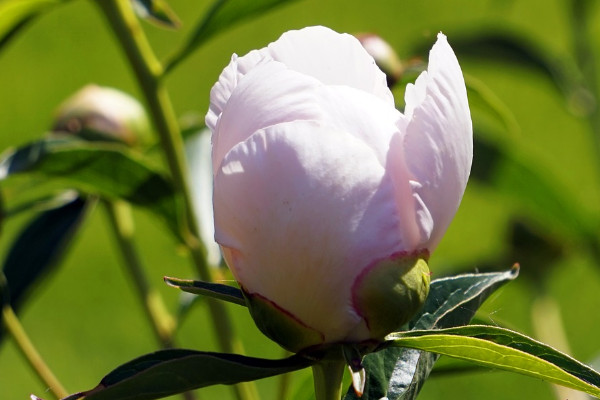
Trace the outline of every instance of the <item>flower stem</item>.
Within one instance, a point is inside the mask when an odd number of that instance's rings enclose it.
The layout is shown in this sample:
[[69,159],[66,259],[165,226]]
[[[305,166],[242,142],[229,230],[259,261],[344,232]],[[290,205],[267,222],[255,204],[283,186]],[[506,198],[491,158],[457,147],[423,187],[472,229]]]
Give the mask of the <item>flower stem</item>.
[[149,284],[146,276],[139,256],[137,252],[133,241],[134,227],[130,207],[127,203],[117,200],[112,201],[106,200],[103,201],[120,250],[124,259],[124,263],[143,305],[146,314],[153,328],[155,334],[159,342],[163,348],[168,348],[173,347],[172,337],[175,327],[175,322],[173,318],[167,310],[158,292],[152,288]]
[[342,382],[344,370],[346,365],[344,359],[326,359],[312,366],[316,400],[340,400],[342,393]]
[[[182,228],[182,237],[190,252],[192,260],[200,279],[207,281],[213,281],[211,272],[206,261],[206,251],[199,237],[199,229],[189,190],[183,150],[183,143],[174,111],[167,91],[162,80],[164,69],[155,56],[133,10],[130,0],[97,0],[96,4],[100,7],[123,49],[143,93],[160,140],[173,181],[183,198],[183,207],[185,215],[185,224]],[[240,341],[235,338],[231,322],[227,310],[223,304],[208,298],[209,311],[214,322],[215,333],[221,351],[232,353],[242,353],[243,349]],[[249,400],[258,398],[254,384],[250,382],[234,386],[234,390],[238,399]]]
[[[147,317],[152,327],[156,337],[162,348],[170,348],[174,347],[173,336],[177,324],[167,309],[160,294],[149,285],[144,269],[133,240],[134,232],[134,224],[129,204],[119,200],[103,200],[112,228],[123,258],[125,266],[137,291]],[[196,398],[192,392],[185,392],[182,397],[187,400],[192,400]]]
[[3,323],[17,345],[18,349],[25,358],[45,386],[47,386],[56,398],[63,398],[67,396],[67,392],[46,364],[36,349],[26,333],[14,311],[9,304],[5,304],[2,308],[2,319]]

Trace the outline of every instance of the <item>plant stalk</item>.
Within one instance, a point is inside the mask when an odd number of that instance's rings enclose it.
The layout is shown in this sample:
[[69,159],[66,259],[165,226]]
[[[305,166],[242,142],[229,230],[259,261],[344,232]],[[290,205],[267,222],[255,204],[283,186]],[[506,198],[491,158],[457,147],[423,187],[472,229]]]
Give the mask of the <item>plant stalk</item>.
[[4,325],[14,340],[19,350],[41,381],[57,399],[68,397],[68,393],[52,372],[40,355],[26,333],[18,318],[9,304],[5,304],[2,308],[2,320]]
[[[166,349],[174,347],[173,337],[176,326],[176,322],[167,309],[160,294],[149,285],[142,263],[135,246],[134,239],[134,224],[130,206],[127,202],[116,200],[103,200],[112,228],[124,261],[125,268],[128,273],[136,289],[147,317],[153,329],[155,335],[162,348]],[[192,400],[196,398],[192,392],[185,392],[182,397],[187,400]]]
[[346,366],[344,359],[326,359],[312,366],[313,375],[316,400],[340,400],[342,393],[342,382],[344,370]]
[[150,286],[133,240],[134,230],[133,220],[129,204],[119,200],[110,201],[105,199],[103,202],[105,206],[114,235],[124,260],[125,269],[129,274],[132,282],[142,303],[145,312],[150,322],[158,341],[164,349],[173,347],[173,334],[175,327],[175,322],[173,318],[169,313],[158,292]]
[[[182,229],[181,235],[190,252],[192,260],[200,279],[207,281],[213,281],[211,272],[206,261],[206,251],[200,239],[198,224],[192,202],[187,177],[182,139],[175,114],[167,91],[163,83],[163,67],[155,56],[134,12],[130,0],[97,0],[96,4],[100,7],[132,67],[134,74],[143,93],[160,140],[161,144],[174,184],[182,195],[185,217],[185,223]],[[232,325],[226,308],[223,304],[212,299],[207,299],[208,305],[220,350],[229,353],[243,353],[241,342],[235,338]],[[259,398],[254,384],[250,382],[233,386],[239,400],[250,400]]]

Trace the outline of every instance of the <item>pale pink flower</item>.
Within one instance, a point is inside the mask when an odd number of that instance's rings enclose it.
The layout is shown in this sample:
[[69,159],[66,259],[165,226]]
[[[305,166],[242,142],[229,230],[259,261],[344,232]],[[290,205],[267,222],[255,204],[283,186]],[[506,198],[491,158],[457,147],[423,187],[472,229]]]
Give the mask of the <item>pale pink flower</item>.
[[[437,246],[459,206],[469,175],[472,157],[472,127],[464,80],[458,62],[444,35],[440,33],[430,53],[429,66],[406,91],[406,107],[404,115],[396,109],[384,75],[356,38],[320,26],[285,33],[274,43],[241,57],[234,55],[211,91],[211,105],[205,121],[212,132],[213,149],[215,236],[236,279],[247,294],[257,296],[318,335],[300,346],[383,338],[371,316],[373,310],[360,303],[365,289],[361,285],[379,265],[417,257],[425,258]],[[299,350],[294,344],[282,343],[287,348]]]

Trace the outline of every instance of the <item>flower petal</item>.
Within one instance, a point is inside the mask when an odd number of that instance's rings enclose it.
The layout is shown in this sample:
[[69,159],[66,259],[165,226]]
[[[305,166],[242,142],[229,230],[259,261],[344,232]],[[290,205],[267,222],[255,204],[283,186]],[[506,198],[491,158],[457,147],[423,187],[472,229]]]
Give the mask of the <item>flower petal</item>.
[[260,294],[292,314],[310,327],[325,333],[327,342],[347,339],[349,334],[356,340],[369,338],[364,322],[353,309],[351,292],[352,284],[360,272],[375,259],[387,257],[406,248],[394,199],[394,188],[372,149],[353,136],[325,125],[309,121],[298,121],[273,126],[257,132],[231,150],[225,158],[215,178],[215,210],[216,240],[223,247],[226,258],[236,278],[248,292]]
[[254,50],[240,58],[234,53],[228,66],[221,73],[218,80],[211,89],[210,96],[210,103],[209,110],[206,116],[206,123],[208,128],[214,131],[219,117],[226,105],[233,91],[242,77],[246,74],[258,64],[264,61],[271,60],[266,55],[264,51]]
[[206,120],[207,126],[214,131],[217,121],[234,90],[245,75],[257,66],[263,63],[275,60],[281,62],[290,68],[304,74],[309,75],[327,85],[345,85],[368,92],[394,106],[393,96],[387,86],[385,75],[379,69],[372,58],[365,50],[357,39],[347,34],[339,34],[328,28],[317,26],[284,33],[277,41],[272,43],[266,48],[251,51],[241,58],[234,54],[229,65],[223,70],[217,82],[211,90],[211,101]]
[[245,140],[252,134],[259,129],[285,122],[301,120],[313,120],[322,122],[354,135],[362,140],[374,149],[383,165],[387,154],[390,139],[398,130],[399,120],[404,118],[400,112],[379,98],[364,91],[344,86],[325,86],[315,79],[292,70],[278,62],[270,62],[258,66],[245,77],[234,90],[227,105],[221,114],[213,135],[213,171],[217,170],[225,154],[236,144]]
[[393,96],[387,86],[385,74],[377,67],[373,59],[354,36],[347,34],[340,34],[328,28],[321,26],[314,26],[298,30],[286,32],[274,43],[269,44],[268,49],[269,55],[275,60],[283,63],[290,68],[313,77],[327,85],[343,85],[362,90],[375,95],[390,104],[394,105]]
[[446,37],[440,33],[436,43],[431,50],[428,70],[420,75],[414,86],[409,84],[406,91],[406,116],[410,119],[404,141],[404,148],[407,165],[413,177],[412,185],[417,205],[417,214],[423,234],[424,246],[431,251],[436,247],[451,221],[461,201],[470,172],[472,157],[472,126],[465,85],[461,70],[455,55],[448,43]]

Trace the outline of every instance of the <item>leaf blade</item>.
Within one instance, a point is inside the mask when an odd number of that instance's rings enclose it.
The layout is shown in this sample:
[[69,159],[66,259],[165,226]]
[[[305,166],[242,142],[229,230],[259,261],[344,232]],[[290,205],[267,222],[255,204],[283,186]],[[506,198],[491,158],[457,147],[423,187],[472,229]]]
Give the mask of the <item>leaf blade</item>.
[[164,281],[170,286],[178,288],[183,291],[194,294],[206,296],[244,306],[247,306],[246,301],[240,289],[227,285],[213,283],[201,281],[188,280],[169,277],[164,277]]
[[178,29],[181,25],[180,19],[165,0],[133,0],[132,3],[135,11],[139,18],[141,18],[160,27],[170,29]]
[[149,166],[141,156],[119,145],[92,143],[72,139],[58,138],[45,138],[4,154],[0,162],[0,181],[17,174],[37,174],[61,182],[68,188],[75,188],[83,192],[107,198],[121,198],[135,205],[143,207],[163,220],[179,239],[180,237],[180,197],[170,180]]
[[9,41],[23,28],[36,17],[64,1],[65,0],[11,0],[0,3],[0,49],[4,48]]
[[276,7],[296,0],[216,0],[201,22],[197,26],[187,41],[166,64],[166,72],[170,71],[184,59],[211,37],[223,30],[240,22],[258,14],[272,9]]
[[546,380],[550,382],[582,391],[596,397],[600,397],[600,374],[584,364],[561,352],[526,336],[510,330],[493,326],[484,326],[474,325],[433,331],[416,331],[404,332],[390,335],[388,339],[392,341],[389,345],[408,347],[469,361],[483,366],[501,369]]
[[66,399],[107,400],[151,400],[216,384],[231,384],[264,378],[309,367],[316,361],[298,355],[278,360],[270,360],[237,355],[178,349],[170,349],[147,354],[122,365],[103,378],[99,385],[94,389],[70,396]]

